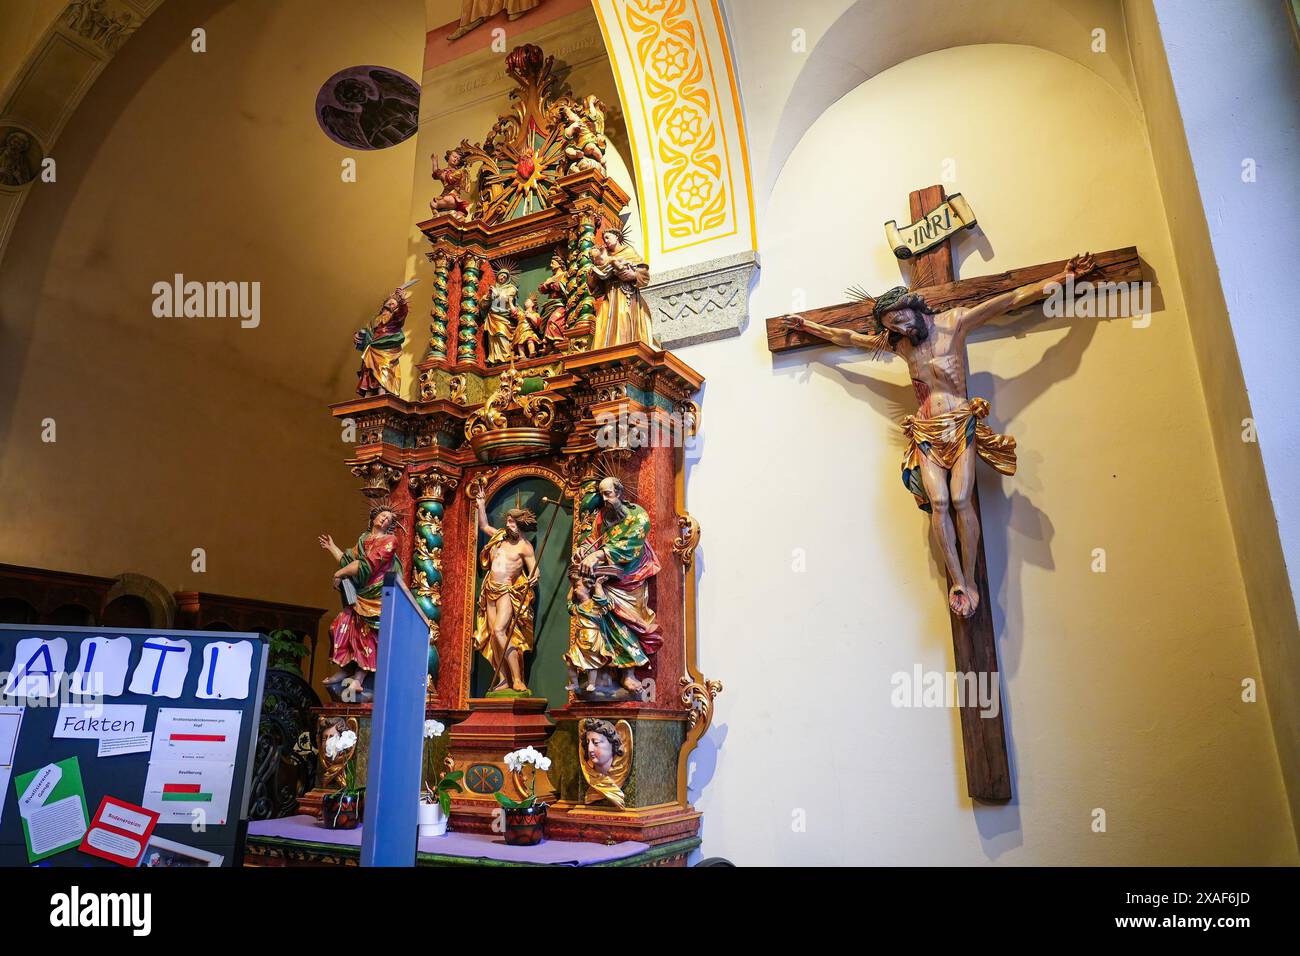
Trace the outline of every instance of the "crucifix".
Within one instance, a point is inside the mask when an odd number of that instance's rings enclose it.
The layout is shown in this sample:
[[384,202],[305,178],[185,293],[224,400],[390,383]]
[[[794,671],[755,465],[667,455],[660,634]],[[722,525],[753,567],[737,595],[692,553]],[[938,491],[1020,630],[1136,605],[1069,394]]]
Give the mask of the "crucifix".
[[[1130,247],[955,282],[950,240],[959,228],[975,224],[968,205],[957,196],[948,198],[940,185],[911,192],[909,210],[914,221],[901,235],[892,222],[886,227],[897,254],[911,262],[909,285],[874,297],[767,320],[768,346],[774,354],[828,341],[880,355],[895,354],[907,359],[919,410],[900,424],[909,442],[902,470],[903,483],[921,509],[929,513],[933,536],[944,558],[956,672],[975,676],[979,686],[998,687],[998,664],[974,468],[979,457],[1007,476],[1015,473],[1015,439],[994,433],[982,420],[990,412],[988,401],[967,395],[966,339],[970,332],[994,317],[1026,307],[1074,279],[1090,279],[1095,283],[1137,282],[1142,276],[1136,248]],[[979,701],[966,694],[959,707],[969,796],[984,801],[1009,801],[1012,791],[1001,707],[995,716],[983,716]]]

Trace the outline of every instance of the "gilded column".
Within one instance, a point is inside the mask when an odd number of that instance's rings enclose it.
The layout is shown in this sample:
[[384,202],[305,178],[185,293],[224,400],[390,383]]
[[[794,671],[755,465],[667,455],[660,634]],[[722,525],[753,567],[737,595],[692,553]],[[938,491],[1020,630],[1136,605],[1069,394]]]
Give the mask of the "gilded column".
[[452,260],[448,250],[438,248],[432,255],[434,271],[429,345],[425,358],[429,359],[444,360],[448,357],[447,329],[449,301],[448,292],[448,278]]
[[457,358],[458,362],[475,362],[478,333],[478,285],[482,274],[481,259],[468,253],[461,262],[461,292]]

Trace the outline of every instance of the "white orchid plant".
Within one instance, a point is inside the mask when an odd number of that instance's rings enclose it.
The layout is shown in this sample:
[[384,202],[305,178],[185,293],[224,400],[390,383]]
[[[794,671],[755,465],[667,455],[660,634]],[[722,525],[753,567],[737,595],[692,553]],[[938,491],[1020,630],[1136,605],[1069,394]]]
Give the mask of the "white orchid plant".
[[550,770],[552,761],[531,746],[505,754],[504,761],[511,772],[523,776],[524,766],[531,766],[532,771],[528,776],[528,796],[519,802],[505,796],[499,789],[494,795],[498,803],[505,809],[526,809],[535,806],[537,802],[536,791],[536,773]]
[[346,762],[344,770],[345,776],[345,784],[336,792],[341,794],[358,793],[364,791],[364,787],[360,788],[356,786],[357,773],[356,768],[356,755],[357,733],[349,729],[329,737],[324,741],[324,747],[327,758],[332,761],[337,759],[339,755],[350,751],[351,755]]
[[[432,785],[425,783],[421,799],[426,804],[439,803],[445,816],[450,813],[451,796],[452,792],[463,792],[462,778],[465,772],[451,769],[452,764],[449,758],[446,762],[447,770],[443,772],[434,771],[435,775]],[[426,719],[424,723],[424,738],[427,740],[443,736],[446,727],[438,720]]]

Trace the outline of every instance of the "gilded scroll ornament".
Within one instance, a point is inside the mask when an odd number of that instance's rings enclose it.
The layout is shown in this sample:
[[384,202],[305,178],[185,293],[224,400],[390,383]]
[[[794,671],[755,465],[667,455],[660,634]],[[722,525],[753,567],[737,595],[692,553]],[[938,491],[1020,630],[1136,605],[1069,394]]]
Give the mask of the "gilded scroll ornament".
[[693,565],[694,553],[699,543],[701,531],[698,522],[688,513],[678,514],[679,534],[674,540],[672,546],[673,553],[683,565],[684,569],[689,570]]
[[723,690],[722,682],[718,680],[707,680],[695,681],[684,675],[679,682],[682,689],[681,702],[689,708],[687,719],[688,727],[694,732],[693,736],[697,738],[706,732],[711,722],[713,701]]

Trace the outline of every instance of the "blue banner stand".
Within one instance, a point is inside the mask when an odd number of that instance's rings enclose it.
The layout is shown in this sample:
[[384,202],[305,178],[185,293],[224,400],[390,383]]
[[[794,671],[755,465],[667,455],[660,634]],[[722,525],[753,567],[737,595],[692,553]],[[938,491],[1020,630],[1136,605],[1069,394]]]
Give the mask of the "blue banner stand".
[[368,766],[360,865],[367,866],[409,867],[416,864],[418,809],[422,779],[423,737],[428,666],[429,623],[405,585],[395,574],[388,574],[383,587]]

